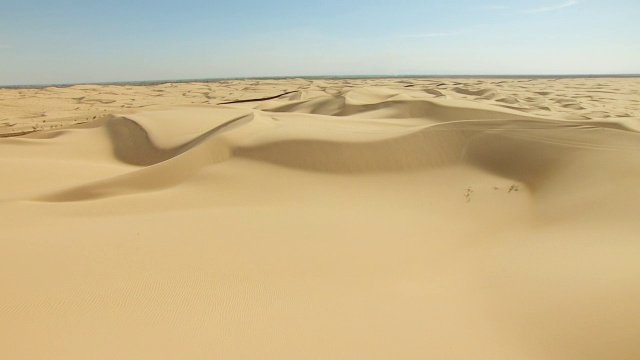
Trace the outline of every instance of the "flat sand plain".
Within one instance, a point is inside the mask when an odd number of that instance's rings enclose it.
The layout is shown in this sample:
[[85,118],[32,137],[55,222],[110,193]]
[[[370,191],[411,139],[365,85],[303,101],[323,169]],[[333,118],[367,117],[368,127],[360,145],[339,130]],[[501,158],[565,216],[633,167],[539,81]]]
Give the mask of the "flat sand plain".
[[513,79],[390,79],[346,80],[312,79],[224,81],[213,83],[173,83],[149,86],[85,85],[31,89],[0,89],[0,328],[0,357],[8,359],[474,359],[640,359],[640,78]]

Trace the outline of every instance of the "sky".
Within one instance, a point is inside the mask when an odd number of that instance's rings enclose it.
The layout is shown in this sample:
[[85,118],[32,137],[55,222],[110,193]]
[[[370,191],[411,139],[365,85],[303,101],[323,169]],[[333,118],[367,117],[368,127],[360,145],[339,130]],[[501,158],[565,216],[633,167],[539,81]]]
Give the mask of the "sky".
[[246,1],[189,0],[173,1],[151,0],[0,0],[0,85],[18,85],[245,77],[383,75],[483,75],[640,74],[640,0],[384,0],[296,0]]

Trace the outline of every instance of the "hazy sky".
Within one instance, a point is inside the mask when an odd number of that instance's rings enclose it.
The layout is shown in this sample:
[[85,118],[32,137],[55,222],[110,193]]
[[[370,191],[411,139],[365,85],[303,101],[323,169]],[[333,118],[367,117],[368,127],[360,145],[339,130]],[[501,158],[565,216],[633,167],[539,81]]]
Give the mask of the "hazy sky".
[[348,0],[242,1],[189,0],[173,1],[151,0],[0,0],[0,84],[36,84],[194,78],[309,75],[476,74],[547,74],[640,73],[640,0],[497,0],[493,1],[447,0]]

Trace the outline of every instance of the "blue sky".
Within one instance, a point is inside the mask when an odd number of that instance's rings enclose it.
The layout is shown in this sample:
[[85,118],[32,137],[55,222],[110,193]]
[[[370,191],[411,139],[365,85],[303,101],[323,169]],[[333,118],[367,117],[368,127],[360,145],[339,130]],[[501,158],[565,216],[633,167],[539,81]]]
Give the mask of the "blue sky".
[[430,74],[435,75],[640,73],[640,0],[532,0],[528,1],[500,0],[479,1],[459,0],[398,0],[230,1],[182,0],[178,1],[124,0],[97,1],[55,0],[0,0],[0,85],[233,77],[315,75],[361,75]]

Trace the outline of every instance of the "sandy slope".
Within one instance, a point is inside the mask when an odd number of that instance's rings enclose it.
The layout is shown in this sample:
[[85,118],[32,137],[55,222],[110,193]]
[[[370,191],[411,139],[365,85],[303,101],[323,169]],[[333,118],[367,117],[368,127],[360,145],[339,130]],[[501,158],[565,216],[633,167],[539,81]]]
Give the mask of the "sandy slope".
[[[637,219],[640,208],[640,79],[472,79],[300,80],[240,81],[142,86],[78,86],[62,88],[0,90],[0,131],[8,135],[44,128],[50,130],[0,139],[0,349],[3,359],[204,359],[287,358],[392,359],[640,359],[640,223]],[[225,104],[239,100],[272,97],[276,99]]]

